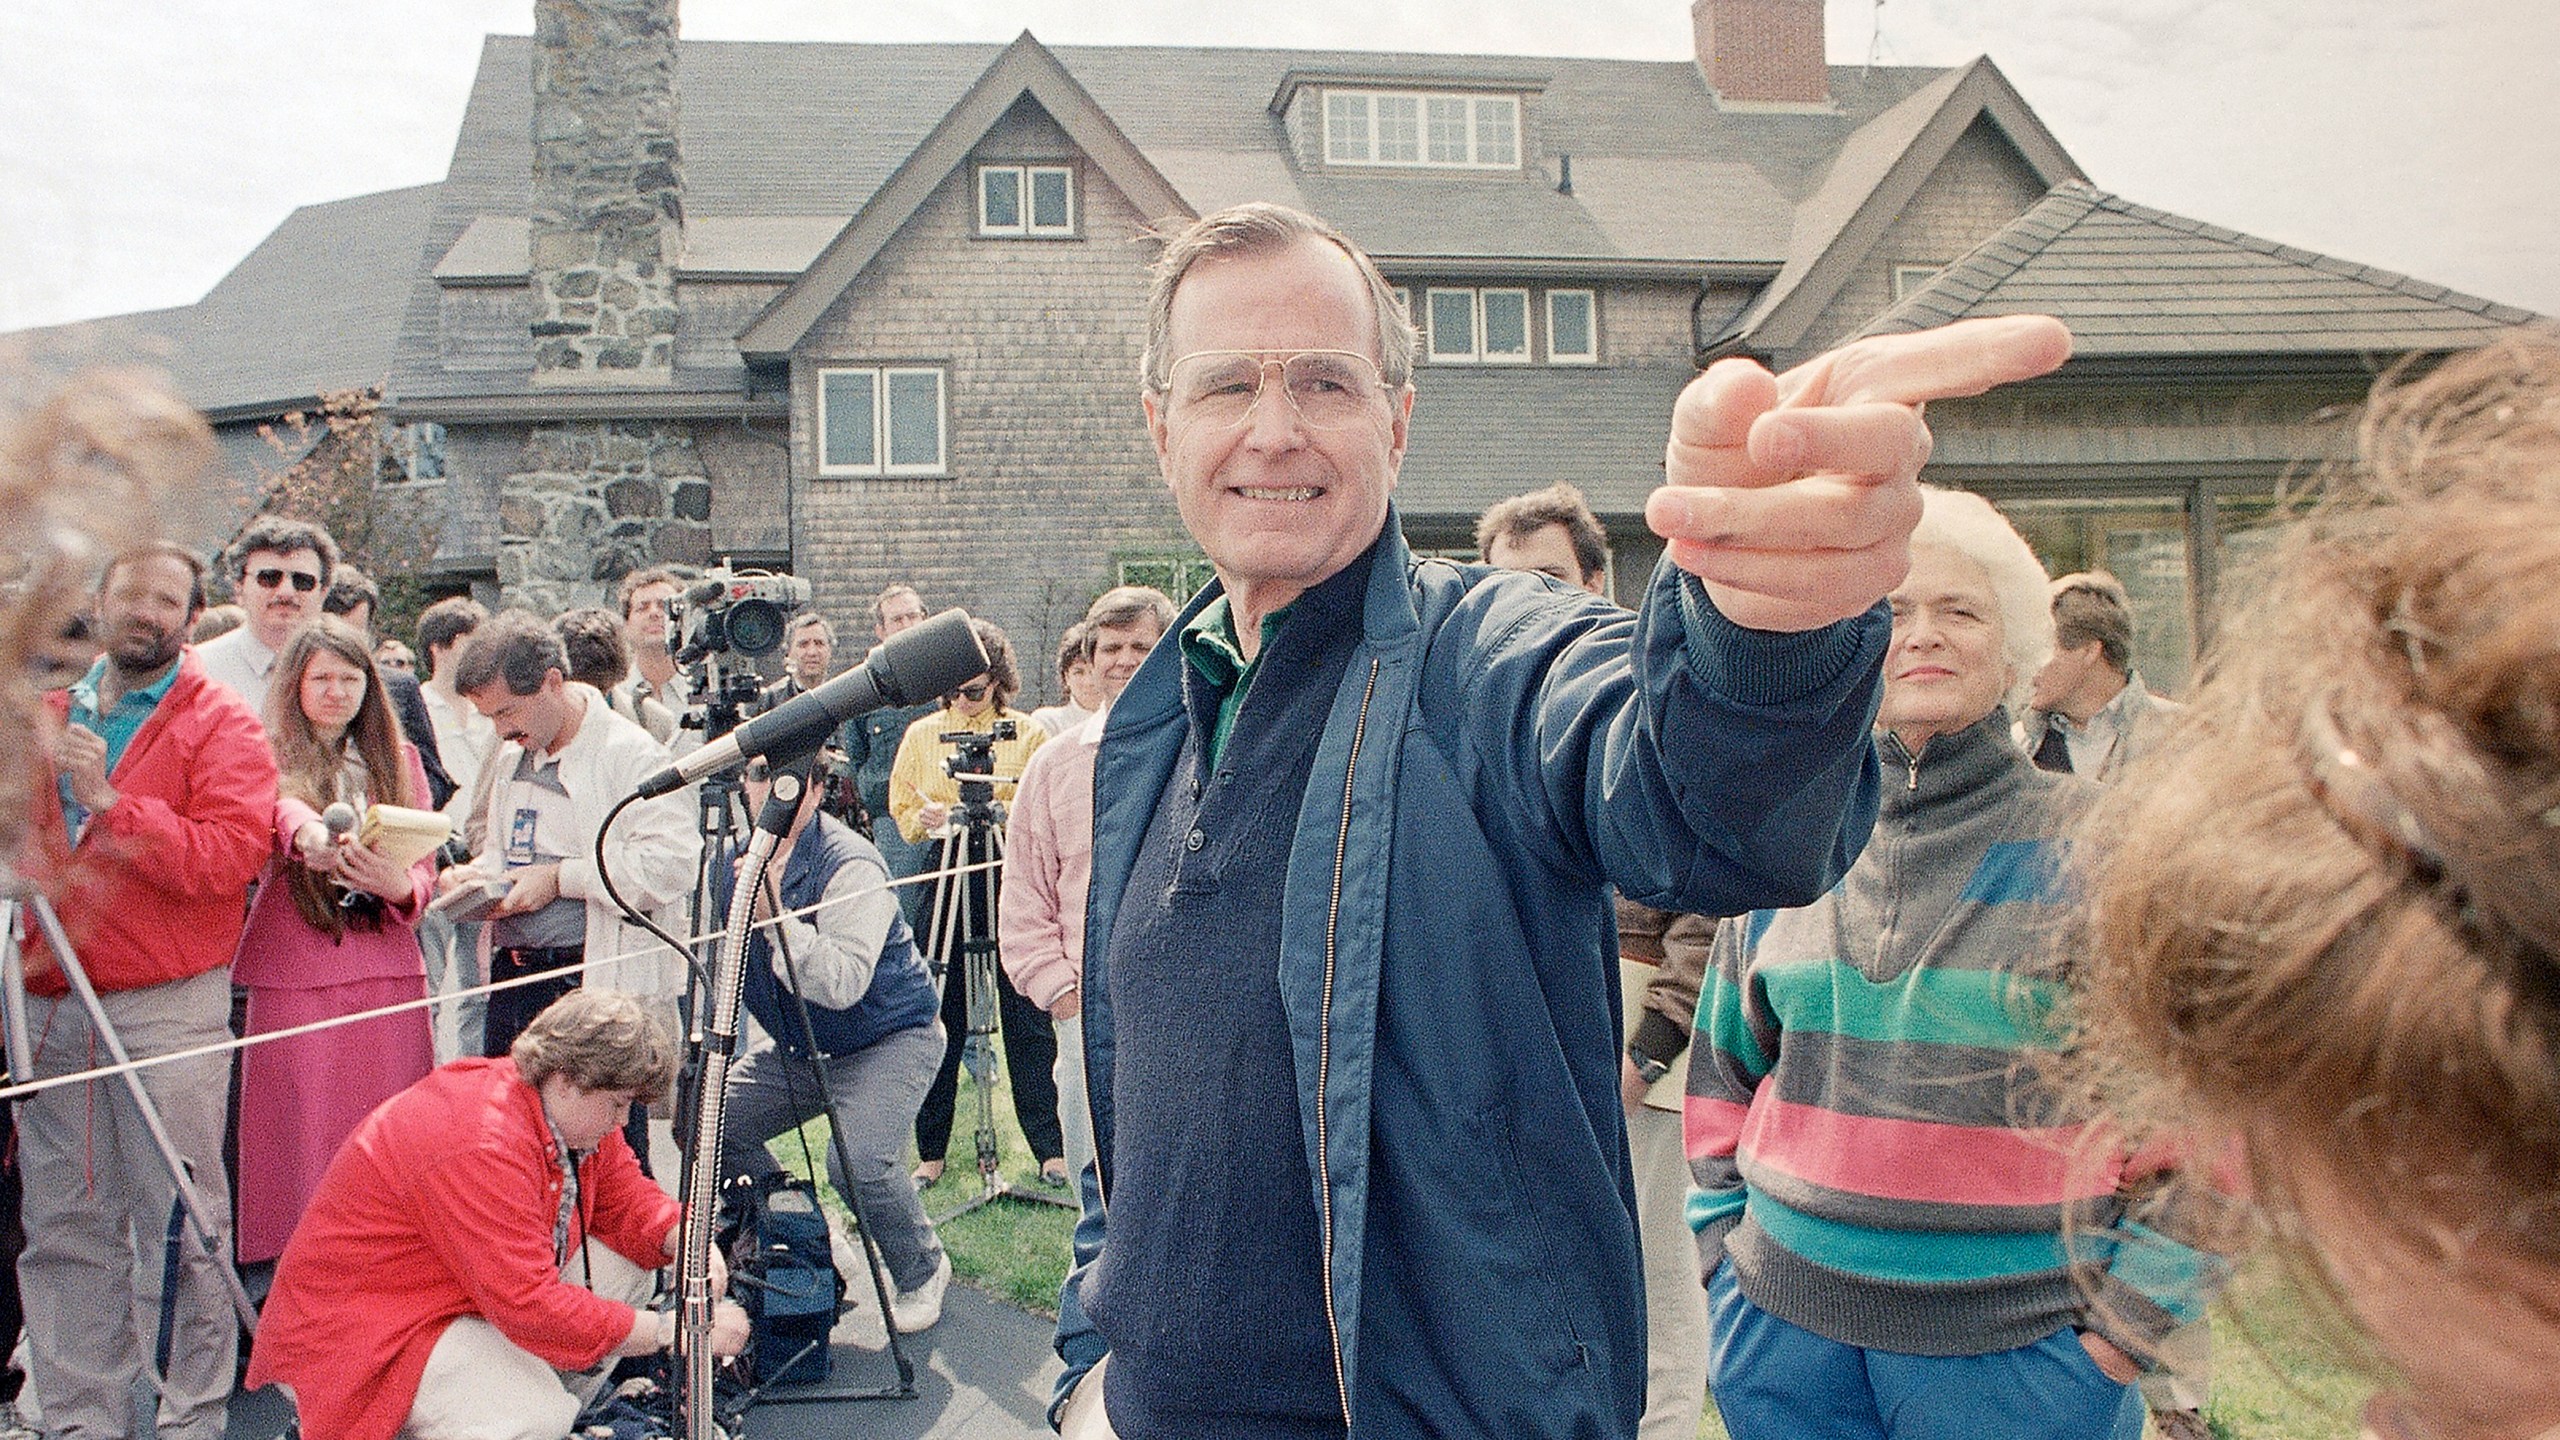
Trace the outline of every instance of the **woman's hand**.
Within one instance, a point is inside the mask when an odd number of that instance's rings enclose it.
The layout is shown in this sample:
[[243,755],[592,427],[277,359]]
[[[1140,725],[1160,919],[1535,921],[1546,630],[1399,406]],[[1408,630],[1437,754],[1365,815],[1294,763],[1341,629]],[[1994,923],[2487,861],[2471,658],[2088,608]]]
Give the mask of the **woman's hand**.
[[356,844],[351,839],[336,847],[334,873],[353,888],[395,903],[406,902],[413,892],[413,884],[408,867],[394,865],[377,850]]

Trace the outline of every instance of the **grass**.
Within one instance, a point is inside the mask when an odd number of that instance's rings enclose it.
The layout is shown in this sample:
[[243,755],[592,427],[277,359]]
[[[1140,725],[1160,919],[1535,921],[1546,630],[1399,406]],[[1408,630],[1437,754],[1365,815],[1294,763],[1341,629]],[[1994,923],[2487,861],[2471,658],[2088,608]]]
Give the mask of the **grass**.
[[[2205,1420],[2219,1440],[2352,1440],[2358,1433],[2358,1413],[2372,1384],[2342,1357],[2328,1322],[2270,1265],[2254,1264],[2244,1269],[2216,1309],[2215,1381]],[[1074,1211],[1047,1205],[1000,1201],[951,1219],[945,1216],[979,1192],[972,1141],[978,1111],[975,1081],[963,1068],[947,1177],[922,1193],[959,1278],[1024,1309],[1052,1317],[1067,1266]],[[1036,1190],[1037,1169],[1013,1119],[1009,1091],[1000,1077],[993,1088],[1000,1170],[1017,1189]],[[798,1143],[786,1134],[771,1147],[782,1164],[805,1176],[812,1174]],[[822,1118],[805,1128],[809,1154],[822,1160],[828,1126]],[[1711,1402],[1699,1433],[1701,1440],[1728,1440]],[[841,1200],[821,1182],[828,1203],[841,1210]]]
[[[950,1219],[951,1212],[981,1192],[974,1141],[979,1112],[976,1082],[965,1065],[960,1074],[955,1123],[944,1179],[920,1193],[952,1263],[956,1277],[1021,1308],[1053,1318],[1068,1264],[1075,1211],[1047,1204],[1003,1199]],[[1000,1076],[992,1086],[1000,1171],[1015,1190],[1046,1194],[1037,1184],[1038,1168],[1014,1118],[1008,1084]],[[770,1147],[780,1164],[807,1179],[823,1174],[829,1123],[821,1116],[803,1129],[808,1151],[789,1134],[777,1138]],[[841,1216],[846,1209],[831,1185],[819,1181],[826,1203]]]

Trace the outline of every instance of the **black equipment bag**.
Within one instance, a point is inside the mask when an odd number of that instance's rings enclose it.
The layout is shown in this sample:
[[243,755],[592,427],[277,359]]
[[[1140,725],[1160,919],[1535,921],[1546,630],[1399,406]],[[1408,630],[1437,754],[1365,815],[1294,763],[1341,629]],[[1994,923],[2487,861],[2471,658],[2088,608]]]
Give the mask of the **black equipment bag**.
[[741,1178],[729,1187],[737,1234],[732,1251],[733,1292],[750,1316],[753,1338],[748,1353],[757,1386],[815,1384],[828,1378],[831,1362],[828,1338],[838,1314],[843,1286],[832,1259],[829,1233],[814,1184],[779,1170],[754,1180]]

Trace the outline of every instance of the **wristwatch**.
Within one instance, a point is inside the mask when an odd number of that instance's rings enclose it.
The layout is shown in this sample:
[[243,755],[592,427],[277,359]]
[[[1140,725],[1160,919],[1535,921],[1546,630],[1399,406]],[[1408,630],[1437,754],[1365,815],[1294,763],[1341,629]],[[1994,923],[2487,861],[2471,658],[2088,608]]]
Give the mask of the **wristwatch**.
[[1626,1047],[1625,1055],[1643,1083],[1650,1085],[1660,1080],[1669,1070],[1669,1063],[1644,1052],[1631,1043]]

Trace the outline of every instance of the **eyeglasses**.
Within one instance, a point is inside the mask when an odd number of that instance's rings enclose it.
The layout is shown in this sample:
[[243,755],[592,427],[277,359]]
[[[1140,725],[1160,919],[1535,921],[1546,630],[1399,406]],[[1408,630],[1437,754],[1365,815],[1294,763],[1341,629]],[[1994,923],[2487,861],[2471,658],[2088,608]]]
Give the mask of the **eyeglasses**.
[[1310,429],[1332,430],[1350,427],[1371,416],[1370,399],[1385,386],[1375,362],[1355,352],[1319,348],[1279,355],[1237,350],[1199,350],[1176,359],[1168,371],[1168,412],[1198,423],[1222,427],[1243,426],[1263,394],[1267,373],[1276,368],[1281,374],[1282,389],[1299,420]]
[[271,567],[257,570],[249,577],[261,588],[272,590],[279,588],[289,580],[294,590],[299,593],[311,593],[319,587],[322,579],[317,573]]
[[986,698],[992,691],[992,683],[987,681],[978,681],[958,687],[954,693],[961,697],[973,702]]

